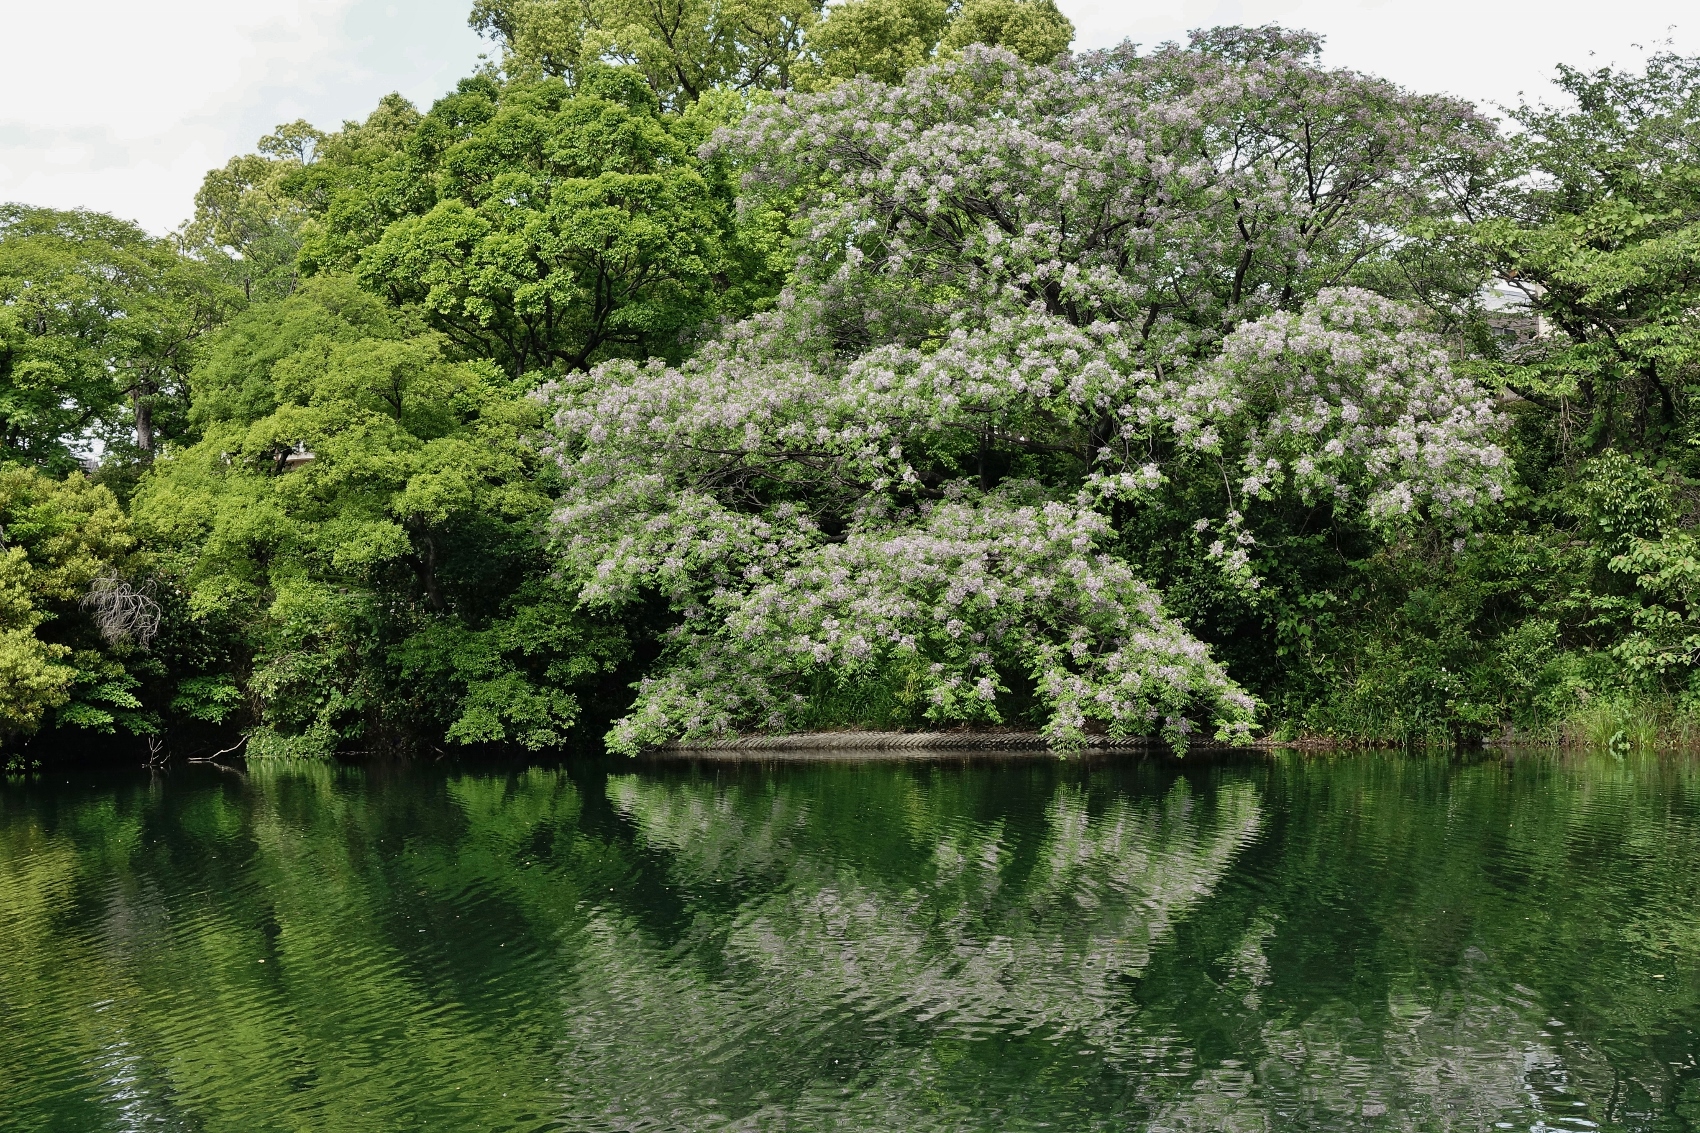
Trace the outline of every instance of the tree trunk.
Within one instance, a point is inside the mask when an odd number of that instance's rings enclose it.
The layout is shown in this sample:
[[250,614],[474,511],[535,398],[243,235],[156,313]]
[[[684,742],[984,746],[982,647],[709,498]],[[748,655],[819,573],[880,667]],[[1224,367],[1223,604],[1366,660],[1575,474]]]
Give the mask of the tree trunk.
[[151,401],[139,392],[133,396],[135,424],[135,438],[138,448],[150,458],[154,452],[155,438],[152,417]]
[[445,607],[439,591],[436,573],[436,548],[434,536],[428,533],[424,539],[424,552],[421,571],[426,607],[434,612],[441,612]]

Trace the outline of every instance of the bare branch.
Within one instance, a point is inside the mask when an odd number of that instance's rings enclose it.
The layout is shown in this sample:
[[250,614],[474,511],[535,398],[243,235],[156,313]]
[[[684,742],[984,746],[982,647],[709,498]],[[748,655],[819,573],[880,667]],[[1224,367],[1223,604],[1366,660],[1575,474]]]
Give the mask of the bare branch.
[[157,634],[163,617],[162,607],[151,595],[153,585],[150,581],[139,588],[110,572],[94,579],[80,603],[83,608],[89,611],[103,639],[112,646],[127,641],[146,647]]

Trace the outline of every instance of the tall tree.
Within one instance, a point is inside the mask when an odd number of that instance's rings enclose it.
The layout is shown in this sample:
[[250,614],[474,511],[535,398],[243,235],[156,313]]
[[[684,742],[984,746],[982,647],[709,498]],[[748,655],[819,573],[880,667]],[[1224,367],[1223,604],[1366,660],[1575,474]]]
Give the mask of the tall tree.
[[233,157],[222,167],[208,172],[195,198],[195,213],[179,235],[186,251],[215,265],[223,277],[241,289],[243,300],[250,303],[288,296],[299,279],[296,261],[301,245],[301,230],[307,214],[300,202],[284,190],[289,178],[311,164],[324,135],[302,120],[279,126],[276,132],[261,139],[258,153]]
[[950,21],[951,7],[943,0],[848,0],[829,9],[826,16],[808,37],[806,83],[813,89],[860,76],[886,83],[900,83],[910,70],[931,61]]
[[1027,63],[1048,64],[1068,48],[1074,37],[1074,27],[1051,0],[965,0],[941,40],[941,47],[947,51],[958,50],[971,44],[1005,47]]
[[814,90],[860,76],[888,83],[901,83],[909,70],[975,44],[1004,47],[1029,64],[1049,64],[1067,49],[1074,36],[1073,24],[1048,0],[965,0],[962,4],[945,0],[846,0],[827,9],[824,18],[810,30],[798,74],[800,86]]
[[707,175],[692,150],[703,134],[702,111],[681,118],[662,115],[655,97],[636,70],[600,66],[582,71],[573,87],[556,78],[499,82],[488,75],[468,79],[415,124],[373,146],[328,138],[319,161],[301,176],[302,193],[320,196],[302,261],[314,270],[354,270],[369,287],[401,304],[417,304],[465,357],[492,357],[513,374],[553,367],[578,368],[607,356],[679,355],[686,332],[747,300],[748,273],[738,254],[730,184]]
[[881,718],[883,723],[1019,719],[1044,726],[1058,744],[1079,743],[1090,725],[1118,733],[1243,735],[1253,704],[1140,575],[1136,545],[1155,542],[1213,565],[1230,592],[1258,588],[1250,552],[1293,504],[1381,534],[1462,521],[1502,493],[1507,473],[1495,407],[1419,313],[1349,284],[1363,264],[1392,254],[1398,223],[1452,214],[1459,162],[1492,152],[1492,128],[1467,105],[1316,65],[1314,36],[1225,28],[1143,57],[1128,49],[1032,68],[1006,50],[973,47],[892,87],[866,79],[756,109],[720,142],[749,167],[748,191],[800,203],[798,272],[775,310],[733,327],[682,367],[615,361],[560,384],[554,435],[567,488],[558,520],[563,565],[591,604],[617,608],[659,591],[681,619],[672,650],[612,739],[626,748],[675,736]]
[[441,336],[344,276],[325,274],[306,280],[288,299],[250,308],[218,335],[196,375],[195,417],[203,439],[158,461],[136,496],[133,513],[164,577],[187,597],[185,613],[217,639],[204,665],[176,672],[172,706],[184,717],[238,723],[251,731],[253,751],[322,756],[343,742],[407,742],[445,735],[462,742],[508,739],[535,747],[560,742],[580,710],[572,689],[623,655],[623,638],[576,613],[573,593],[549,577],[538,531],[550,505],[549,470],[529,438],[542,426],[544,407],[489,361],[450,362]]
[[1546,552],[1548,568],[1517,579],[1546,626],[1551,652],[1569,664],[1572,695],[1673,698],[1691,711],[1700,701],[1700,549],[1690,533],[1700,514],[1695,488],[1700,482],[1700,319],[1700,59],[1658,52],[1639,71],[1559,69],[1558,84],[1571,100],[1565,107],[1523,106],[1513,115],[1523,129],[1511,142],[1511,173],[1497,214],[1474,226],[1473,234],[1508,290],[1522,293],[1521,308],[1500,315],[1503,340],[1492,375],[1515,392],[1531,506],[1525,518]]
[[[136,538],[111,492],[75,473],[59,481],[36,469],[0,462],[0,748],[28,736],[47,724],[110,731],[120,726],[134,732],[153,732],[158,722],[137,699],[135,670],[147,670],[147,658],[138,654],[160,629],[160,607],[137,574]],[[10,762],[11,751],[0,754],[0,762]]]
[[1029,63],[1048,63],[1068,47],[1075,29],[1050,0],[850,0],[829,6],[821,0],[477,0],[470,24],[502,44],[502,67],[512,75],[558,75],[572,80],[583,69],[605,61],[631,64],[644,75],[664,106],[678,110],[716,88],[740,91],[814,89],[860,75],[896,83],[911,68],[973,43],[1004,46]]
[[607,62],[627,63],[639,69],[664,106],[678,110],[714,88],[745,90],[788,88],[807,33],[819,17],[824,0],[476,0],[470,20],[472,26],[502,43],[504,67],[513,75],[554,75],[574,80],[584,68]]
[[1694,396],[1700,389],[1700,327],[1693,316],[1700,299],[1700,59],[1657,54],[1638,72],[1560,68],[1558,84],[1573,101],[1573,107],[1524,106],[1513,115],[1523,129],[1511,144],[1522,187],[1507,194],[1504,214],[1476,226],[1476,235],[1507,284],[1524,292],[1529,313],[1541,317],[1552,331],[1509,349],[1502,375],[1520,394],[1559,418],[1566,447],[1584,453],[1615,445],[1657,453],[1686,445],[1695,419]]
[[229,311],[232,294],[206,267],[180,254],[169,241],[153,239],[133,224],[99,214],[0,205],[0,455],[56,471],[69,470],[96,439],[151,457],[162,431],[169,434],[181,426],[188,401],[186,381],[200,341]]

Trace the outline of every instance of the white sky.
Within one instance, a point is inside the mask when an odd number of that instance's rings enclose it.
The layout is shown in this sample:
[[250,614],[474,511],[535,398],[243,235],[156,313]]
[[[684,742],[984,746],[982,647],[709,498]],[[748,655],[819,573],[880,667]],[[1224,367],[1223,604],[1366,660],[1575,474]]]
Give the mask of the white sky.
[[[472,0],[267,0],[0,0],[0,199],[65,208],[84,206],[131,218],[162,234],[188,216],[201,176],[281,122],[303,117],[326,129],[367,113],[379,97],[394,89],[423,106],[469,72],[489,45],[465,26]],[[1325,34],[1325,62],[1383,75],[1414,89],[1453,93],[1489,104],[1545,95],[1555,63],[1635,65],[1644,51],[1668,43],[1685,54],[1700,54],[1700,10],[1689,0],[1250,0],[1058,0],[1078,28],[1077,48],[1107,46],[1126,38],[1150,45],[1204,25],[1276,22]]]

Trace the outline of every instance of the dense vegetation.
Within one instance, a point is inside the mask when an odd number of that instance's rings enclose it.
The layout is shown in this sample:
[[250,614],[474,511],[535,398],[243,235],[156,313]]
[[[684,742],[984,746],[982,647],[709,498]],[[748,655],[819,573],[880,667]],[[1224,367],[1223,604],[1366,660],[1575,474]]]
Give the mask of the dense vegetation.
[[396,96],[330,134],[293,122],[205,178],[191,221],[163,240],[105,215],[0,208],[0,746],[16,762],[101,730],[184,752],[245,737],[251,757],[495,742],[541,747],[603,736],[623,751],[675,736],[805,727],[999,725],[1042,728],[1065,747],[1089,733],[1469,741],[1500,732],[1646,743],[1684,735],[1700,714],[1700,493],[1700,60],[1654,54],[1640,72],[1559,70],[1565,103],[1523,107],[1502,125],[1468,105],[1322,65],[1313,35],[1227,27],[1154,49],[1067,55],[1072,29],[1048,0],[732,0],[670,4],[481,0],[472,15],[503,55],[423,113]]

